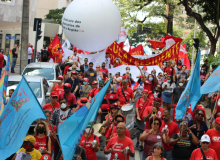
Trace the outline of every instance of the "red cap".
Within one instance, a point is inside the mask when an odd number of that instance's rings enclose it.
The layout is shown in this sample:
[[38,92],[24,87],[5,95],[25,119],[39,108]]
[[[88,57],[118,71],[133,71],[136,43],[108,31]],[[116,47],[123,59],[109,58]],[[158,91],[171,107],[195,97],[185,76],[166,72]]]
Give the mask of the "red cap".
[[215,123],[216,123],[220,124],[220,117],[218,117],[215,119]]
[[118,103],[113,103],[110,107],[110,109],[115,108],[119,109],[120,107],[119,108]]
[[143,66],[143,70],[147,70],[147,66]]
[[73,47],[73,50],[76,51],[77,51],[77,49],[74,45]]
[[65,83],[64,86],[67,87],[71,88],[71,87],[70,83]]
[[58,79],[61,78],[63,80],[64,79],[62,75],[60,75],[59,74]]
[[124,79],[127,80],[129,80],[129,76],[128,75],[124,75]]
[[148,91],[149,90],[145,89],[141,92],[144,93],[148,93]]
[[84,98],[80,98],[77,102],[80,106],[84,106],[89,100],[87,98],[83,97]]
[[142,78],[143,76],[141,74],[139,78]]
[[41,156],[40,160],[51,160],[51,156],[47,154],[45,154]]
[[153,102],[160,103],[161,105],[161,99],[159,98],[155,98],[154,97]]
[[58,95],[56,91],[52,92],[50,94],[51,97],[58,97]]
[[92,84],[98,84],[98,81],[93,81]]
[[43,51],[43,49],[40,50]]
[[90,80],[87,78],[82,79],[87,82]]
[[33,45],[30,45],[30,47],[33,47]]

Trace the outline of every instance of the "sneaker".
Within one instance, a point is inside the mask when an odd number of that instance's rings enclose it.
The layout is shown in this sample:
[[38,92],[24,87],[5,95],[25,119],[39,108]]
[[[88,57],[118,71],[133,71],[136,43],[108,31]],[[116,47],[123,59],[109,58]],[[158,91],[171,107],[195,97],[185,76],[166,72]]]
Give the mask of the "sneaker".
[[140,151],[143,151],[143,146],[140,146]]
[[136,143],[136,148],[140,147],[139,146],[139,142]]

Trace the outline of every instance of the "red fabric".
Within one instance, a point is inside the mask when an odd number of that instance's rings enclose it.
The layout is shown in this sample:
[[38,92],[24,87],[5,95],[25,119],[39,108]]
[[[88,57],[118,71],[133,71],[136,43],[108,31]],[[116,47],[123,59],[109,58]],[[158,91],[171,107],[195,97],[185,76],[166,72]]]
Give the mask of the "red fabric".
[[[175,73],[175,69],[172,67],[165,67],[163,71],[163,72],[167,72],[167,74],[173,76]],[[173,74],[172,75],[172,73],[173,73]]]
[[[138,108],[139,113],[140,117],[142,120],[143,121],[144,121],[143,116],[142,116],[144,112],[145,109],[143,109],[143,108],[145,104],[145,108],[148,106],[150,106],[149,103],[150,105],[150,101],[148,99],[144,102],[143,103],[143,98],[140,98],[139,100],[138,98],[135,108]],[[137,117],[137,114],[134,116]]]
[[61,87],[57,85],[55,85],[54,89],[55,93],[56,91],[58,95],[65,93],[64,92],[64,86],[61,86]]
[[97,95],[98,91],[99,93],[99,88],[92,88],[94,89],[90,89],[88,93],[90,97],[91,95],[92,99],[95,95],[95,91]]
[[[58,48],[61,48],[62,49],[61,54],[62,54],[64,53],[62,47],[61,43],[60,42],[59,37],[57,35],[56,33],[56,36],[54,38],[51,42],[49,46],[48,47],[48,51],[51,59],[52,57],[55,62],[55,55],[57,51],[58,53]],[[62,55],[61,55],[61,59],[62,59]]]
[[[107,68],[102,69],[101,67],[100,71],[105,73],[107,76],[109,72]],[[102,77],[104,78],[104,81],[106,81],[108,77],[106,76]]]
[[[106,94],[103,100],[106,100],[106,96],[109,101],[113,100],[117,100],[118,99],[118,95],[116,94],[115,94],[109,93],[111,94]],[[108,102],[107,104],[101,104],[101,109],[104,110],[108,110],[109,106]],[[110,103],[111,103],[111,102],[110,101]]]
[[177,103],[176,103],[174,104],[173,105],[173,120],[175,123],[175,117],[176,113],[175,109],[177,105]]
[[47,143],[46,142],[47,136],[46,136],[43,138],[38,138],[36,135],[35,137],[36,141],[34,145],[34,148],[37,150],[41,151],[46,148],[47,148]]
[[[143,118],[144,120],[144,117],[148,115],[152,112],[152,108],[154,107],[151,106],[147,106],[144,111],[142,119]],[[164,108],[159,107],[159,110],[157,110],[156,115],[156,117],[160,118],[161,119],[162,119],[162,115],[163,115]],[[146,120],[145,129],[145,130],[148,129],[150,129],[150,124],[149,119],[147,122]]]
[[[130,81],[129,80],[128,85],[131,89],[131,87],[132,85]],[[122,82],[121,83],[120,81],[119,86],[122,86]]]
[[61,63],[62,61],[62,53],[58,52],[55,52],[54,55],[55,63]]
[[[151,93],[148,95],[148,97],[150,101],[150,105],[154,104],[153,103],[153,99],[155,98],[157,98],[159,97],[155,94]],[[161,104],[163,104],[163,99],[161,95],[160,100],[161,98]]]
[[[165,124],[164,120],[163,122],[162,120],[162,124],[160,129],[163,133],[165,125],[168,125],[168,136],[170,137],[175,133],[179,133],[179,129],[178,125],[174,122],[173,121],[169,124]],[[167,150],[165,151],[170,150],[174,147],[172,146],[170,146],[170,145],[163,142],[164,150]]]
[[[57,129],[58,128],[54,125],[53,124],[53,129],[55,132],[56,134]],[[54,149],[53,142],[51,140],[51,149]],[[53,132],[50,125],[48,125],[50,132],[53,133]]]
[[129,160],[129,156],[128,153],[126,157],[128,158],[125,159],[125,154],[124,156],[123,151],[126,147],[129,147],[133,153],[135,151],[134,148],[133,142],[130,138],[126,137],[122,140],[118,139],[118,137],[116,136],[112,138],[111,138],[106,147],[104,148],[107,149],[111,148],[112,150],[111,156],[110,160],[113,160],[116,152],[118,155],[118,159],[123,160],[128,160]]
[[0,54],[0,67],[3,67],[4,58],[3,54]]
[[[203,155],[200,149],[201,148],[198,148],[194,150],[191,155],[190,160],[203,160]],[[208,152],[204,152],[205,156],[207,160],[217,160],[220,158],[218,158],[216,153],[215,150],[214,150],[210,148],[209,149],[209,151]],[[210,147],[210,145],[208,146]]]
[[199,110],[203,110],[204,112],[204,117],[206,117],[206,113],[204,108],[200,105],[199,104],[197,109],[194,108],[194,110],[192,112],[190,107],[188,110],[188,111],[192,116],[193,119],[195,119],[195,111],[199,109]]
[[[220,110],[220,105],[219,107],[218,102],[220,98],[220,92],[218,95],[218,99],[216,105],[216,112],[219,112]],[[214,99],[215,102],[217,98],[217,95]]]
[[91,147],[91,143],[95,140],[97,140],[98,144],[99,145],[100,145],[99,141],[99,137],[97,135],[95,139],[94,134],[91,134],[91,136],[87,138],[87,141],[85,135],[83,134],[81,138],[80,143],[80,144],[78,145],[83,146],[86,139],[86,143],[84,147],[84,148],[86,152],[86,154],[87,160],[97,160],[96,152],[95,152],[94,148]]
[[201,85],[203,85],[207,74],[205,73],[200,73]]
[[[43,107],[43,110],[47,110],[46,109],[50,111],[51,111],[51,116],[53,112],[53,110],[50,103],[47,103],[49,104],[45,104]],[[53,107],[56,109],[60,108],[60,106],[59,102],[56,102],[56,103]]]
[[152,40],[149,40],[149,41],[154,49],[161,48],[165,47],[166,45],[166,43],[164,42]]
[[[75,95],[71,93],[67,94],[69,95],[65,94],[66,100],[67,98],[67,103],[68,105],[77,104]],[[64,94],[60,94],[59,97],[59,99],[63,99],[64,98]]]
[[[190,70],[190,62],[188,56],[188,54],[181,51],[179,51],[178,59],[182,59],[183,57],[184,61],[184,65],[186,65],[187,69]],[[187,52],[186,44],[185,42],[182,46]]]
[[151,81],[146,80],[144,84],[144,89],[145,89],[152,92],[151,83]]
[[[124,95],[122,93],[121,87],[119,87],[116,92],[116,94],[117,94],[119,98],[120,106],[124,105],[125,103],[126,105],[126,101]],[[134,98],[134,96],[133,92],[131,88],[126,88],[128,89],[123,89],[125,95],[127,100],[128,100],[128,104],[130,101],[129,100],[130,98]]]
[[206,133],[208,135],[209,135],[211,142],[209,146],[209,148],[210,148],[214,149],[217,154],[218,159],[220,160],[220,149],[219,151],[220,143],[220,132],[215,131],[214,127],[213,129],[209,129]]
[[144,55],[144,50],[142,45],[139,45],[136,47],[129,50],[131,51],[127,52],[131,55]]
[[72,55],[73,62],[74,61],[78,61],[79,63],[79,56],[78,55],[74,56],[76,55]]
[[[111,134],[114,138],[114,136],[117,136],[117,132],[116,128],[114,124],[112,124],[112,128],[110,127],[107,132],[105,136],[106,138],[110,138]],[[126,137],[131,138],[131,136],[129,131],[126,127],[125,136],[128,136]],[[112,130],[113,127],[113,132]]]
[[31,58],[34,58],[34,48],[32,48],[32,51],[33,55],[32,53]]
[[68,71],[70,66],[68,65],[67,65],[64,70],[64,74],[67,74]]

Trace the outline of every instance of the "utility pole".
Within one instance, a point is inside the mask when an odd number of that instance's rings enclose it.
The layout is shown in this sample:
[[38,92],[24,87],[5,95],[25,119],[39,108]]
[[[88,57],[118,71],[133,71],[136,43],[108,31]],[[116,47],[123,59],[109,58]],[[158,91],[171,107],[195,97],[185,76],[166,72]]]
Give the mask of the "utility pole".
[[21,73],[24,69],[28,63],[28,46],[29,30],[29,0],[23,0],[22,17],[21,34],[21,44],[20,61],[20,75]]

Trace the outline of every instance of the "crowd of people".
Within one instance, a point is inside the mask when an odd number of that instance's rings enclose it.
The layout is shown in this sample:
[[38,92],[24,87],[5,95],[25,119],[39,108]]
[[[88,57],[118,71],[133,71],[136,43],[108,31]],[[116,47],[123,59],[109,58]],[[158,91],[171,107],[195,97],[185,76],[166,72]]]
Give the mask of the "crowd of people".
[[[142,160],[209,160],[220,160],[220,104],[217,102],[217,109],[213,111],[214,103],[220,99],[216,92],[202,97],[193,110],[189,107],[186,113],[185,119],[175,119],[175,109],[182,93],[186,87],[189,76],[189,71],[186,66],[179,60],[177,65],[175,61],[165,61],[161,67],[164,72],[156,73],[156,69],[149,72],[147,66],[137,67],[140,73],[137,82],[134,81],[129,67],[127,67],[124,73],[118,72],[114,75],[109,73],[110,63],[109,54],[106,52],[106,61],[99,65],[94,66],[93,62],[89,62],[86,57],[83,64],[80,63],[76,50],[74,50],[74,54],[61,64],[62,75],[59,75],[56,82],[52,85],[50,96],[50,103],[42,106],[47,116],[47,120],[39,120],[34,130],[34,136],[28,135],[25,139],[21,149],[18,151],[29,153],[33,160],[39,160],[43,154],[55,160],[63,158],[58,140],[58,132],[60,125],[89,101],[104,87],[110,78],[112,79],[97,115],[96,119],[94,123],[89,123],[82,136],[74,155],[73,160],[97,160],[96,152],[103,151],[110,160],[129,160],[129,157],[134,157],[135,149],[142,151]],[[137,125],[137,129],[142,131],[137,137],[137,143],[134,145],[132,138],[133,136],[126,127],[127,112],[123,112],[123,107],[131,105],[133,103],[135,110],[135,124],[139,123],[145,126],[143,129]],[[201,85],[208,79],[214,68],[210,69],[206,60],[201,68]],[[94,124],[101,124],[99,131],[105,138],[104,144],[100,142],[100,138],[94,133]],[[205,107],[210,107],[215,117],[207,117]],[[12,158],[16,159],[17,154]]]

